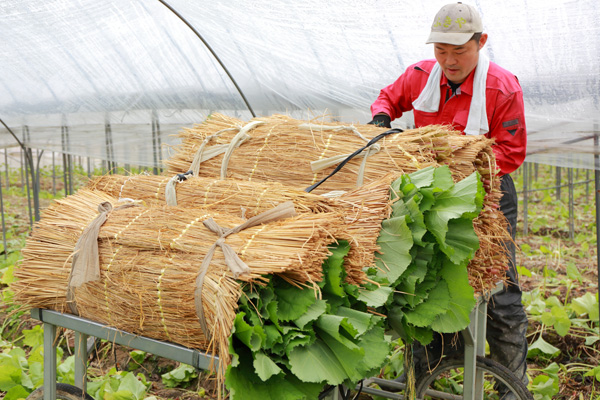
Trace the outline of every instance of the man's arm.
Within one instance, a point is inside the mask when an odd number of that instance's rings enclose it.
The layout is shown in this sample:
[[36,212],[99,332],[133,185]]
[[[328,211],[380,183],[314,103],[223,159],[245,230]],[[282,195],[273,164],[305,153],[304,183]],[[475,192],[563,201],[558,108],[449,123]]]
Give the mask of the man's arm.
[[494,116],[488,137],[495,139],[495,143],[492,147],[496,157],[497,164],[501,170],[500,175],[509,174],[518,168],[524,161],[526,154],[527,135],[524,114],[523,94],[520,90],[507,96],[498,103],[494,111]]
[[412,109],[412,104],[410,84],[412,69],[410,66],[395,82],[381,90],[379,95],[375,102],[371,106],[371,112],[374,117],[379,114],[384,114],[390,117],[391,121],[401,117],[404,112]]

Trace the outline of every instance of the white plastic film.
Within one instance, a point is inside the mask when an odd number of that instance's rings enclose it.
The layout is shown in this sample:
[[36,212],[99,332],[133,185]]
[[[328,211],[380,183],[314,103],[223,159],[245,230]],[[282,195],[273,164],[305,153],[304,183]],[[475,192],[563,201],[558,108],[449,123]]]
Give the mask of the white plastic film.
[[[253,115],[215,55],[234,78],[256,116],[285,113],[305,120],[326,113],[344,122],[369,122],[369,107],[382,87],[394,81],[410,63],[433,57],[432,46],[424,44],[435,12],[449,0],[373,1],[356,0],[308,1],[205,1],[167,0],[168,4],[191,24],[214,51],[214,55],[182,20],[158,0],[53,0],[47,1],[5,0],[0,3],[0,29],[2,33],[0,73],[0,119],[30,147],[104,159],[134,165],[157,166],[167,155],[160,145],[174,141],[170,135],[216,111],[248,120]],[[492,60],[517,75],[524,90],[528,136],[528,161],[593,169],[593,155],[599,152],[592,139],[599,133],[600,89],[600,4],[595,0],[508,0],[501,2],[482,0],[470,2],[480,10],[489,40],[484,49]],[[15,145],[15,139],[0,126],[0,146]],[[410,124],[410,114],[397,123]]]

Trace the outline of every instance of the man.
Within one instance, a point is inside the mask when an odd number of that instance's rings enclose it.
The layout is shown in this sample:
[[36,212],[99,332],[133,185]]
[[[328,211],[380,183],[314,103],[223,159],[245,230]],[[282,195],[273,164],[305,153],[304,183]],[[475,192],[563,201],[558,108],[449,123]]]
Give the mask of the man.
[[[509,221],[509,230],[514,240],[517,220],[517,196],[513,182],[509,174],[518,168],[524,160],[526,152],[526,132],[522,89],[514,75],[488,60],[480,51],[487,42],[488,35],[484,33],[480,16],[474,7],[459,2],[442,7],[435,17],[427,43],[433,43],[435,60],[425,60],[412,65],[392,84],[382,89],[377,99],[371,106],[373,120],[369,123],[387,127],[404,112],[413,110],[416,127],[432,124],[449,124],[466,134],[483,134],[496,140],[493,147],[499,169],[503,194],[500,208]],[[521,302],[521,291],[519,287],[515,267],[515,243],[508,243],[509,260],[508,281],[503,291],[493,296],[488,309],[487,339],[490,347],[491,358],[506,366],[526,383],[527,317]],[[439,343],[427,346],[427,352],[421,345],[415,348],[415,370],[416,376],[430,365],[435,367],[442,347]]]

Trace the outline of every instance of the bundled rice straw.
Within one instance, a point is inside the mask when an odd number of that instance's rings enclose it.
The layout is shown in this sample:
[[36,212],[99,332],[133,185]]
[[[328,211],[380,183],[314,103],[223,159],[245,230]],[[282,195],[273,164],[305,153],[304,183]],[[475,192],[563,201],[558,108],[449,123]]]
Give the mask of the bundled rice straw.
[[[240,145],[232,150],[228,159],[217,152],[207,154],[208,150],[214,148],[223,149],[231,143],[237,132],[247,125],[241,121],[213,113],[210,119],[192,129],[185,129],[179,136],[182,140],[175,153],[166,163],[169,175],[193,170],[194,160],[203,159],[194,175],[209,177],[232,178],[251,181],[277,181],[302,190],[323,178],[344,158],[366,144],[369,138],[386,130],[370,125],[357,127],[318,123],[309,123],[280,115],[256,119],[251,122],[263,122],[246,132],[249,137]],[[398,173],[408,173],[435,164],[435,150],[425,145],[436,136],[447,133],[438,128],[426,130],[414,130],[385,138],[362,154],[368,157],[357,156],[331,179],[316,189],[314,193],[324,193],[335,190],[351,190],[367,182],[377,179],[393,170]],[[361,169],[363,173],[363,182],[358,182]],[[324,170],[313,171],[313,167]],[[365,159],[367,163],[360,169]]]
[[[333,199],[298,190],[277,182],[266,182],[258,183],[228,179],[219,179],[199,177],[192,177],[175,185],[177,204],[186,208],[203,207],[232,215],[241,215],[251,217],[288,200],[293,201],[297,211],[301,213],[340,212],[345,216],[345,231],[337,238],[349,240],[353,244],[346,260],[347,282],[354,284],[364,284],[365,273],[362,268],[374,265],[375,254],[379,249],[376,242],[379,235],[382,220],[388,217],[390,212],[389,187],[396,175],[389,174]],[[93,180],[87,187],[105,192],[116,197],[141,200],[150,205],[165,205],[166,189],[171,178],[162,176],[140,175],[127,176],[107,175]]]
[[[327,245],[332,243],[343,225],[341,216],[336,213],[305,214],[275,222],[251,227],[227,236],[224,240],[249,268],[248,273],[236,276],[231,272],[221,249],[215,251],[201,286],[201,307],[208,330],[202,330],[194,299],[200,266],[210,248],[220,237],[202,223],[212,217],[219,226],[228,229],[245,223],[242,219],[200,208],[134,206],[111,211],[99,232],[100,279],[74,289],[74,300],[80,315],[124,330],[210,352],[220,356],[219,373],[229,364],[228,341],[240,294],[239,281],[251,281],[259,283],[269,278],[265,275],[276,274],[297,285],[309,285],[322,279],[322,262],[328,255]],[[23,253],[24,259],[16,274],[19,280],[13,286],[16,301],[34,307],[49,308],[63,312],[68,310],[66,295],[73,249],[86,226],[98,215],[98,204],[107,201],[116,206],[117,200],[99,191],[81,189],[77,194],[58,201],[44,212],[43,218],[37,223]]]
[[[182,141],[166,164],[170,176],[192,170],[195,175],[206,177],[226,177],[255,182],[275,181],[298,189],[304,189],[325,177],[348,155],[365,145],[367,140],[387,130],[373,125],[341,125],[320,120],[303,121],[280,115],[252,119],[251,124],[219,114],[214,114],[204,122],[184,130],[178,135]],[[443,126],[428,126],[387,136],[376,143],[366,157],[358,156],[349,161],[338,173],[315,189],[313,193],[326,193],[332,191],[347,191],[380,178],[390,172],[407,173],[433,165],[448,165],[456,182],[477,170],[486,183],[487,193],[484,210],[474,223],[480,239],[480,248],[470,266],[470,279],[476,291],[487,291],[503,278],[507,259],[502,249],[503,243],[510,239],[504,217],[497,207],[501,196],[499,180],[496,176],[495,160],[491,146],[494,141],[482,136],[467,136]],[[244,141],[231,142],[243,130]],[[312,166],[325,169],[314,171]]]

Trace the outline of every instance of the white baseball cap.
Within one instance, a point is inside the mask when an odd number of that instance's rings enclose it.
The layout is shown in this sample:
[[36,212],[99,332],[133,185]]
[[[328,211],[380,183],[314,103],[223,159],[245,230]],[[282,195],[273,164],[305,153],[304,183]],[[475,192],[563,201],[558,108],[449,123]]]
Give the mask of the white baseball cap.
[[473,6],[459,2],[446,5],[442,7],[435,17],[431,28],[431,32],[426,43],[443,43],[455,45],[462,45],[469,41],[474,33],[479,33],[483,32],[483,25],[479,14]]

